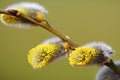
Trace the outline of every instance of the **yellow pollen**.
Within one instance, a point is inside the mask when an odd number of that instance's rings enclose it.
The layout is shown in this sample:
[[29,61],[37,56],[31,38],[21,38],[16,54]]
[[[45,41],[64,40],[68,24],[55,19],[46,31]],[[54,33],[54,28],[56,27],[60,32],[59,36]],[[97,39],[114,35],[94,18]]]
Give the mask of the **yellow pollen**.
[[21,19],[14,16],[5,14],[1,14],[1,18],[4,23],[7,24],[13,24],[20,23],[20,21]]
[[[6,14],[1,14],[1,20],[6,24],[16,24],[21,23],[22,19],[18,17]],[[19,11],[23,14],[27,14],[27,11],[23,8],[14,8],[14,9]]]
[[69,58],[70,59],[68,59],[71,65],[76,66],[83,66],[89,64],[91,61],[92,63],[92,61],[94,58],[94,56],[95,58],[98,53],[98,51],[96,49],[88,47],[79,47],[77,48],[73,51],[70,53]]
[[[40,21],[45,20],[44,15],[44,14],[38,11],[35,11],[31,9],[30,10],[25,8],[14,8],[14,10],[17,10],[21,13],[32,18],[37,21]],[[19,17],[14,16],[6,14],[1,14],[1,19],[3,23],[8,24],[29,24],[27,21]],[[34,26],[34,25],[33,24],[33,26]]]
[[39,45],[36,47],[30,50],[29,51],[28,57],[28,61],[31,65],[33,68],[41,68],[47,65],[51,60],[57,52],[59,48],[57,44],[46,44],[44,45]]

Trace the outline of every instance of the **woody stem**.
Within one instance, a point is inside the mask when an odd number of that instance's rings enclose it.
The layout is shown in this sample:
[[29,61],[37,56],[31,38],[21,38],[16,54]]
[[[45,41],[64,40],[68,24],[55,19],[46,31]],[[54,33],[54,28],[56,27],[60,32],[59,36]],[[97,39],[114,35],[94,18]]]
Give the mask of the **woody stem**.
[[56,30],[52,27],[50,25],[46,20],[44,20],[40,22],[39,22],[35,20],[30,17],[23,14],[18,11],[17,10],[16,14],[11,13],[7,11],[3,10],[0,9],[0,13],[3,14],[14,15],[12,16],[20,17],[31,23],[35,24],[42,27],[43,28],[47,30],[55,35],[59,37],[64,41],[68,43],[70,45],[70,49],[75,49],[75,48],[79,46],[77,45],[73,42],[67,37]]
[[120,70],[115,64],[111,58],[110,61],[105,63],[106,67],[107,66],[120,75]]

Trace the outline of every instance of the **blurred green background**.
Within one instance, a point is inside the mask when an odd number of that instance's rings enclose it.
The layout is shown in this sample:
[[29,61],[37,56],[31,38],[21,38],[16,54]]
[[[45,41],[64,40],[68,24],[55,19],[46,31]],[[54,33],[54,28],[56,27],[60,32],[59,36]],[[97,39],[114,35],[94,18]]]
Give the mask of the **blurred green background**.
[[[80,45],[94,41],[103,41],[112,46],[116,53],[114,57],[113,55],[113,60],[119,60],[120,54],[120,47],[119,49],[120,43],[120,1],[118,0],[27,0],[29,1],[36,2],[41,4],[45,6],[49,11],[48,16],[47,14],[46,18],[51,25],[56,29],[61,32],[71,37],[71,39]],[[95,78],[96,74],[99,69],[100,68],[96,66],[82,67],[73,67],[69,65],[68,60],[64,58],[60,60],[58,60],[44,68],[39,70],[35,70],[28,64],[27,60],[27,56],[28,50],[34,47],[41,42],[46,39],[53,36],[53,34],[51,34],[47,31],[41,28],[24,29],[20,29],[11,27],[9,27],[1,23],[0,24],[0,80],[95,80]],[[0,0],[0,8],[5,8],[5,7],[14,3],[22,2],[25,0]]]

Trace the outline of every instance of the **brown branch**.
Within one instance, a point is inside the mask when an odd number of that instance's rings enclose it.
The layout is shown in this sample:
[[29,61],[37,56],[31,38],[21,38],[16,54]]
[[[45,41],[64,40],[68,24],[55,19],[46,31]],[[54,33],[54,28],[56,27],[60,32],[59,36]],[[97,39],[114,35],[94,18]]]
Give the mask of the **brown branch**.
[[110,68],[118,74],[120,75],[120,70],[115,64],[111,58],[108,63],[107,61],[104,65],[108,66]]
[[10,16],[10,13],[4,10],[0,9],[0,14],[9,14]]
[[40,22],[38,22],[30,17],[23,14],[18,11],[14,10],[7,10],[9,11],[1,10],[0,8],[0,13],[3,14],[7,14],[11,15],[22,18],[29,22],[37,25],[40,26],[45,29],[57,36],[61,38],[62,40],[66,42],[70,45],[70,49],[75,49],[75,48],[79,46],[74,43],[68,38],[64,35],[59,32],[50,26],[50,24],[45,20],[44,20]]

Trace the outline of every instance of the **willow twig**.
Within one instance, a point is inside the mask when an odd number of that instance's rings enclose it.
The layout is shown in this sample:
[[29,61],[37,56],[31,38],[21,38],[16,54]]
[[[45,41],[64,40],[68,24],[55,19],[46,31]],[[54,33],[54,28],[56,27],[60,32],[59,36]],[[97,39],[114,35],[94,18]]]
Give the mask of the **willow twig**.
[[7,14],[11,15],[22,18],[29,22],[37,25],[40,26],[45,29],[57,36],[61,38],[61,39],[69,44],[70,48],[70,49],[74,49],[79,46],[77,45],[73,42],[67,37],[56,30],[52,27],[50,25],[46,20],[44,20],[40,22],[39,22],[35,20],[30,17],[23,14],[18,11],[17,10],[16,15],[14,12],[14,14],[8,11],[4,10],[1,10],[0,8],[0,13],[3,14]]
[[10,16],[10,13],[4,10],[0,9],[0,14],[9,14]]
[[118,74],[120,75],[120,70],[115,64],[111,58],[109,61],[104,64],[105,65],[112,69],[114,71]]

